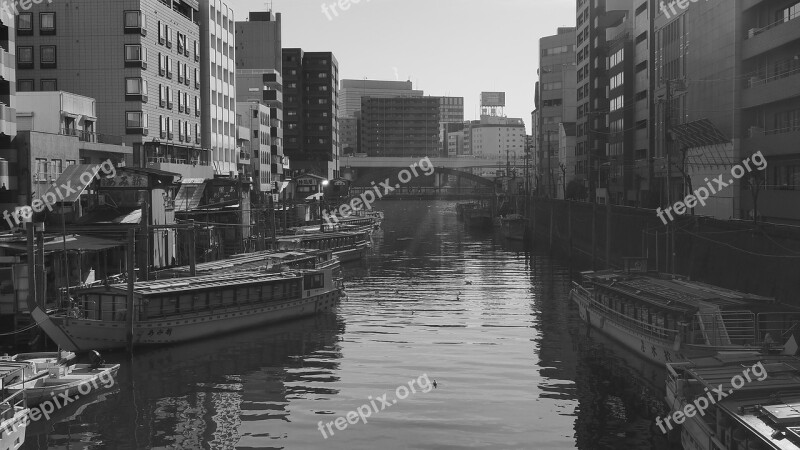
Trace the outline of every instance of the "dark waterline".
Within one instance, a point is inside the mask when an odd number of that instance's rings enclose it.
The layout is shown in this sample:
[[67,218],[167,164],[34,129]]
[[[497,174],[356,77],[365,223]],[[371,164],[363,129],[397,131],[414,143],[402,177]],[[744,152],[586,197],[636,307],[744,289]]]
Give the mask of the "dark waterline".
[[[373,251],[367,261],[344,266],[348,296],[335,313],[168,348],[137,351],[131,363],[122,355],[107,355],[107,359],[123,363],[115,386],[59,410],[53,420],[31,424],[24,448],[109,448],[372,449],[376,448],[455,449],[600,449],[669,448],[654,424],[654,416],[663,412],[664,371],[640,360],[594,332],[590,339],[569,299],[570,270],[541,253],[526,257],[516,245],[494,235],[468,232],[456,220],[453,202],[384,202],[385,228],[375,235]],[[415,379],[417,392],[362,421],[326,437],[317,429],[387,393],[389,399]],[[424,383],[436,379],[436,389]]]

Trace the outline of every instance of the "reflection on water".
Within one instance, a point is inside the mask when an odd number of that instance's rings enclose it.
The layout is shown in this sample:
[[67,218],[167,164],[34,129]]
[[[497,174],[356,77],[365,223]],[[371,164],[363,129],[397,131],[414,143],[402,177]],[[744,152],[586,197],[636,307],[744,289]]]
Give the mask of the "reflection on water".
[[[335,313],[174,347],[137,352],[130,363],[121,355],[106,356],[123,363],[115,391],[62,415],[29,434],[25,448],[121,448],[364,449],[385,448],[451,449],[460,448],[527,449],[668,448],[651,424],[663,407],[663,374],[593,333],[591,340],[568,299],[570,276],[567,268],[541,254],[526,257],[517,246],[493,235],[467,233],[456,219],[452,202],[385,202],[384,229],[375,235],[373,252],[366,261],[345,266],[347,297]],[[419,392],[372,415],[367,424],[355,422],[325,439],[317,428],[378,397],[425,374],[438,385],[428,393]]]

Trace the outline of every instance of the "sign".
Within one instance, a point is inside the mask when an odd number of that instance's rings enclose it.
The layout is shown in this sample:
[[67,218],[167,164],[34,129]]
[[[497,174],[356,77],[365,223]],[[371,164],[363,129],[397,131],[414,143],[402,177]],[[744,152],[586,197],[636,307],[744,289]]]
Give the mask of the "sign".
[[481,106],[494,107],[505,107],[505,92],[481,92]]
[[279,200],[279,194],[272,194],[272,198],[273,202],[276,202],[276,204]]
[[318,184],[317,180],[310,178],[302,178],[297,180],[297,185],[300,186],[314,186],[318,185]]
[[140,174],[118,171],[113,178],[108,178],[100,177],[100,187],[108,189],[129,189],[140,190],[149,188],[149,182],[147,174]]

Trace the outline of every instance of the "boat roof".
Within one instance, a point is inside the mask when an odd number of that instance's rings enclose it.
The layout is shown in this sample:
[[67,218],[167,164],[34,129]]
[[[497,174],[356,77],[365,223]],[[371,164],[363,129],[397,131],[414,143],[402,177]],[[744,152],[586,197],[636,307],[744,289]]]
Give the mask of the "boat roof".
[[362,232],[354,232],[340,231],[338,232],[332,232],[309,234],[301,234],[288,236],[278,237],[278,241],[312,240],[318,240],[341,237],[351,237],[365,234]]
[[[695,359],[685,363],[670,364],[671,368],[683,366],[683,373],[699,382],[710,391],[722,387],[722,392],[729,395],[716,404],[752,434],[756,435],[776,449],[800,450],[800,359],[794,356],[774,355],[765,355],[752,352],[742,352]],[[757,376],[750,370],[751,381],[747,381],[742,374],[747,370],[756,366],[761,363],[765,375]],[[738,376],[742,378],[744,385],[738,389],[733,388],[731,380]],[[781,432],[779,438],[776,432]]]
[[[250,267],[267,265],[271,263],[282,263],[294,261],[310,260],[322,255],[324,251],[312,249],[298,249],[291,251],[262,251],[249,254],[235,255],[228,259],[197,264],[196,269],[197,272],[209,272],[241,270]],[[170,273],[188,273],[190,270],[190,266],[182,266],[163,271]]]
[[697,310],[704,306],[716,306],[722,309],[739,307],[744,308],[751,306],[755,303],[771,304],[776,301],[772,298],[743,293],[699,282],[663,276],[657,274],[629,273],[618,271],[607,271],[603,272],[583,272],[584,277],[627,296],[634,297],[662,308],[688,312]]
[[[248,272],[218,273],[208,275],[139,282],[134,283],[134,293],[141,296],[160,295],[181,292],[201,291],[221,287],[241,287],[256,284],[261,284],[282,279],[299,279],[301,275],[296,272],[274,273]],[[81,294],[92,293],[106,293],[113,290],[119,293],[127,293],[127,283],[104,286],[83,290]]]

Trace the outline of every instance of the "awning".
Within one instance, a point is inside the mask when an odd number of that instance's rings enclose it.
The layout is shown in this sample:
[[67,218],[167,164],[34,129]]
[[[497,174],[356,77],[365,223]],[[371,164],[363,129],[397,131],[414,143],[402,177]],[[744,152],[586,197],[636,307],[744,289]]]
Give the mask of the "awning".
[[[66,250],[96,251],[111,248],[123,246],[127,244],[117,241],[113,241],[90,236],[74,235],[67,235],[65,240],[61,235],[44,243],[44,249],[45,253],[50,253],[63,251],[66,247]],[[27,244],[23,243],[18,244],[14,243],[0,243],[0,247],[27,253]]]
[[89,185],[100,170],[100,165],[92,165],[82,164],[67,166],[56,181],[54,186],[51,186],[41,198],[45,200],[56,198],[56,203],[75,203],[88,186],[85,181],[89,180]]
[[175,212],[188,211],[192,211],[198,207],[203,197],[205,187],[208,183],[208,181],[204,180],[199,183],[196,182],[182,183],[175,200]]

